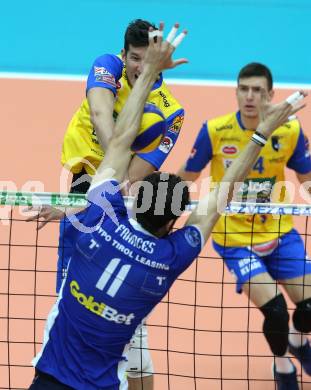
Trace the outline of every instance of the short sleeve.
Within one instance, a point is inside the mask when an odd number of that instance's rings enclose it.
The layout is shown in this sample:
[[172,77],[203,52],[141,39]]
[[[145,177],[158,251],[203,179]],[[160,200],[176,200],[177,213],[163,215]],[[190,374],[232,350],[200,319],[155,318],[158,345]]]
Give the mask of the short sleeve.
[[177,255],[177,261],[175,265],[177,273],[179,274],[185,270],[193,261],[198,256],[202,249],[204,245],[204,239],[202,234],[200,230],[197,226],[193,225],[188,225],[176,231],[170,235],[170,240],[173,244],[175,248],[175,252]]
[[195,172],[199,172],[204,169],[212,157],[212,147],[210,139],[208,132],[208,126],[206,121],[201,128],[195,142],[189,158],[188,159],[185,166],[185,171]]
[[114,55],[109,54],[105,54],[105,55],[98,57],[93,64],[88,76],[87,82],[86,93],[92,88],[97,87],[108,89],[112,91],[116,96],[117,88],[117,84],[122,74],[123,64],[122,60],[118,57]]
[[300,129],[300,130],[297,143],[294,152],[287,163],[287,167],[294,170],[298,173],[302,174],[309,173],[311,170],[311,163],[308,138],[303,133],[302,129]]
[[154,151],[147,153],[138,153],[137,155],[144,160],[148,162],[156,168],[154,169],[160,169],[165,160],[175,145],[179,135],[180,130],[182,126],[184,115],[184,109],[179,109],[173,114],[166,118],[167,129],[165,135],[162,140],[161,144]]

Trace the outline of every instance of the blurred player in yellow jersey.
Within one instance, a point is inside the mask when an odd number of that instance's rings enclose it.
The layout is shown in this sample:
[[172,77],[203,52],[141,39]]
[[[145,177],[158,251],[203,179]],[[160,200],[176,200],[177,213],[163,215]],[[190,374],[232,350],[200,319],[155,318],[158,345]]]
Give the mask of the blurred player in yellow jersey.
[[[113,134],[116,118],[122,109],[128,97],[135,82],[142,71],[143,61],[148,45],[148,31],[150,26],[155,27],[146,21],[138,19],[130,23],[125,33],[124,46],[120,56],[112,54],[104,54],[96,59],[89,73],[86,89],[86,97],[70,122],[63,143],[62,162],[73,174],[71,192],[80,193],[86,193],[89,187],[90,178],[104,157],[105,150]],[[153,86],[147,101],[157,106],[164,115],[167,125],[167,130],[161,144],[153,151],[146,153],[138,153],[133,156],[128,172],[129,182],[134,183],[154,171],[159,169],[173,147],[176,141],[183,122],[184,111],[180,104],[171,94],[163,80],[162,74],[159,74],[158,78]],[[144,325],[132,340],[132,348],[129,356],[128,373],[130,390],[138,389],[151,390],[153,386],[153,370],[151,358],[147,344],[147,329]],[[66,234],[66,227],[71,225],[64,219],[61,224],[57,279],[57,291],[59,291],[63,279],[66,273],[68,262],[71,256],[71,244]],[[97,140],[97,134],[101,134],[101,139]],[[48,219],[55,218],[55,214]]]
[[[289,351],[300,360],[305,371],[311,376],[311,349],[305,333],[311,332],[311,265],[305,253],[305,248],[300,236],[294,228],[291,216],[283,216],[280,220],[268,215],[257,215],[253,218],[245,215],[235,215],[228,217],[221,217],[213,231],[213,244],[215,249],[224,260],[229,270],[237,278],[237,292],[243,291],[262,312],[264,316],[263,331],[271,350],[275,356],[274,374],[278,390],[298,390],[296,370],[290,359],[284,357],[289,347]],[[198,178],[202,169],[211,161],[211,176],[214,183],[220,182],[226,170],[246,146],[259,123],[258,109],[260,101],[260,92],[263,87],[271,100],[274,96],[271,72],[266,66],[258,63],[251,63],[242,68],[239,74],[236,93],[239,111],[210,120],[204,123],[198,135],[191,154],[184,167],[180,169],[179,174],[184,180],[193,181]],[[275,184],[285,180],[284,171],[286,167],[294,170],[300,183],[311,181],[311,163],[307,139],[304,135],[298,120],[291,120],[276,130],[267,142],[258,141],[264,146],[248,177],[240,188],[236,196],[236,201],[270,202],[274,196]],[[292,320],[293,324],[289,333],[289,316],[285,299],[276,284],[276,280],[282,284],[290,298],[296,305]],[[278,199],[273,199],[281,202],[285,200],[284,191],[279,191]]]

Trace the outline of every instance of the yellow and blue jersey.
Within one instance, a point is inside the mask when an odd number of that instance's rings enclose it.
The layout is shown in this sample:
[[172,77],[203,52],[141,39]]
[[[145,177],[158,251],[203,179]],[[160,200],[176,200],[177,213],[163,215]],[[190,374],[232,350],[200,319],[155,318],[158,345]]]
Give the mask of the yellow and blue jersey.
[[[93,175],[104,155],[104,152],[100,146],[90,118],[90,109],[86,97],[70,122],[65,135],[63,143],[62,156],[62,164],[67,166],[74,173],[79,173],[84,168],[88,174]],[[145,153],[137,153],[140,157],[151,164],[157,169],[159,169],[176,142],[183,122],[184,114],[184,110],[168,89],[160,73],[158,80],[154,85],[148,98],[148,102],[156,105],[162,112],[166,120],[167,126],[167,131],[161,143],[156,149],[151,152]],[[86,93],[92,88],[97,87],[103,88],[111,90],[115,97],[114,114],[114,119],[120,113],[129,95],[131,88],[127,80],[126,69],[120,57],[112,54],[105,54],[96,59],[90,71],[87,82]]]
[[112,179],[91,187],[88,193],[89,206],[78,220],[84,227],[78,230],[73,224],[67,232],[72,242],[70,260],[67,276],[62,286],[56,303],[48,316],[42,350],[36,357],[33,362],[37,369],[52,376],[61,382],[77,390],[124,389],[127,352],[130,341],[137,327],[156,305],[163,298],[174,281],[192,262],[199,254],[204,243],[199,229],[194,226],[187,226],[159,239],[148,232],[134,220],[129,218],[119,184]]
[[[311,171],[311,161],[307,141],[300,126],[298,120],[293,120],[276,129],[261,152],[249,175],[239,189],[234,200],[238,201],[259,202],[285,202],[288,198],[284,184],[285,178],[284,171],[285,167],[291,168],[297,172],[303,174]],[[204,123],[196,139],[191,156],[186,163],[185,171],[200,172],[211,160],[211,169],[212,183],[219,183],[224,175],[225,171],[249,142],[254,130],[244,128],[239,112],[216,118]],[[280,220],[271,215],[257,215],[253,217],[245,215],[234,215],[229,217],[221,216],[213,231],[213,239],[218,245],[235,246],[244,246],[266,242],[274,239],[280,235],[289,232],[293,226],[292,216],[283,216]]]

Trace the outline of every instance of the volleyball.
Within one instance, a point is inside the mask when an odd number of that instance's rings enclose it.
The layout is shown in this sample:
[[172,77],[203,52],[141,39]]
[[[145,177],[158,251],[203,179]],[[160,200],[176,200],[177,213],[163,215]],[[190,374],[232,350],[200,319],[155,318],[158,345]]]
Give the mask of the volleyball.
[[160,109],[155,105],[150,103],[146,103],[145,105],[140,128],[137,136],[131,147],[132,151],[141,153],[145,153],[153,151],[154,149],[158,147],[166,131],[166,121],[164,116]]

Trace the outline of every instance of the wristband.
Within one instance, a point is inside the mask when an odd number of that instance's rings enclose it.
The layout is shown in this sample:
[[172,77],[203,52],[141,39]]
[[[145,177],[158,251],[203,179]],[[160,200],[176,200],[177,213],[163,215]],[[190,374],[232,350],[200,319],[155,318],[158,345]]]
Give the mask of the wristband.
[[255,131],[251,138],[251,140],[257,144],[262,147],[265,146],[266,142],[267,142],[267,138],[262,134],[256,131]]

